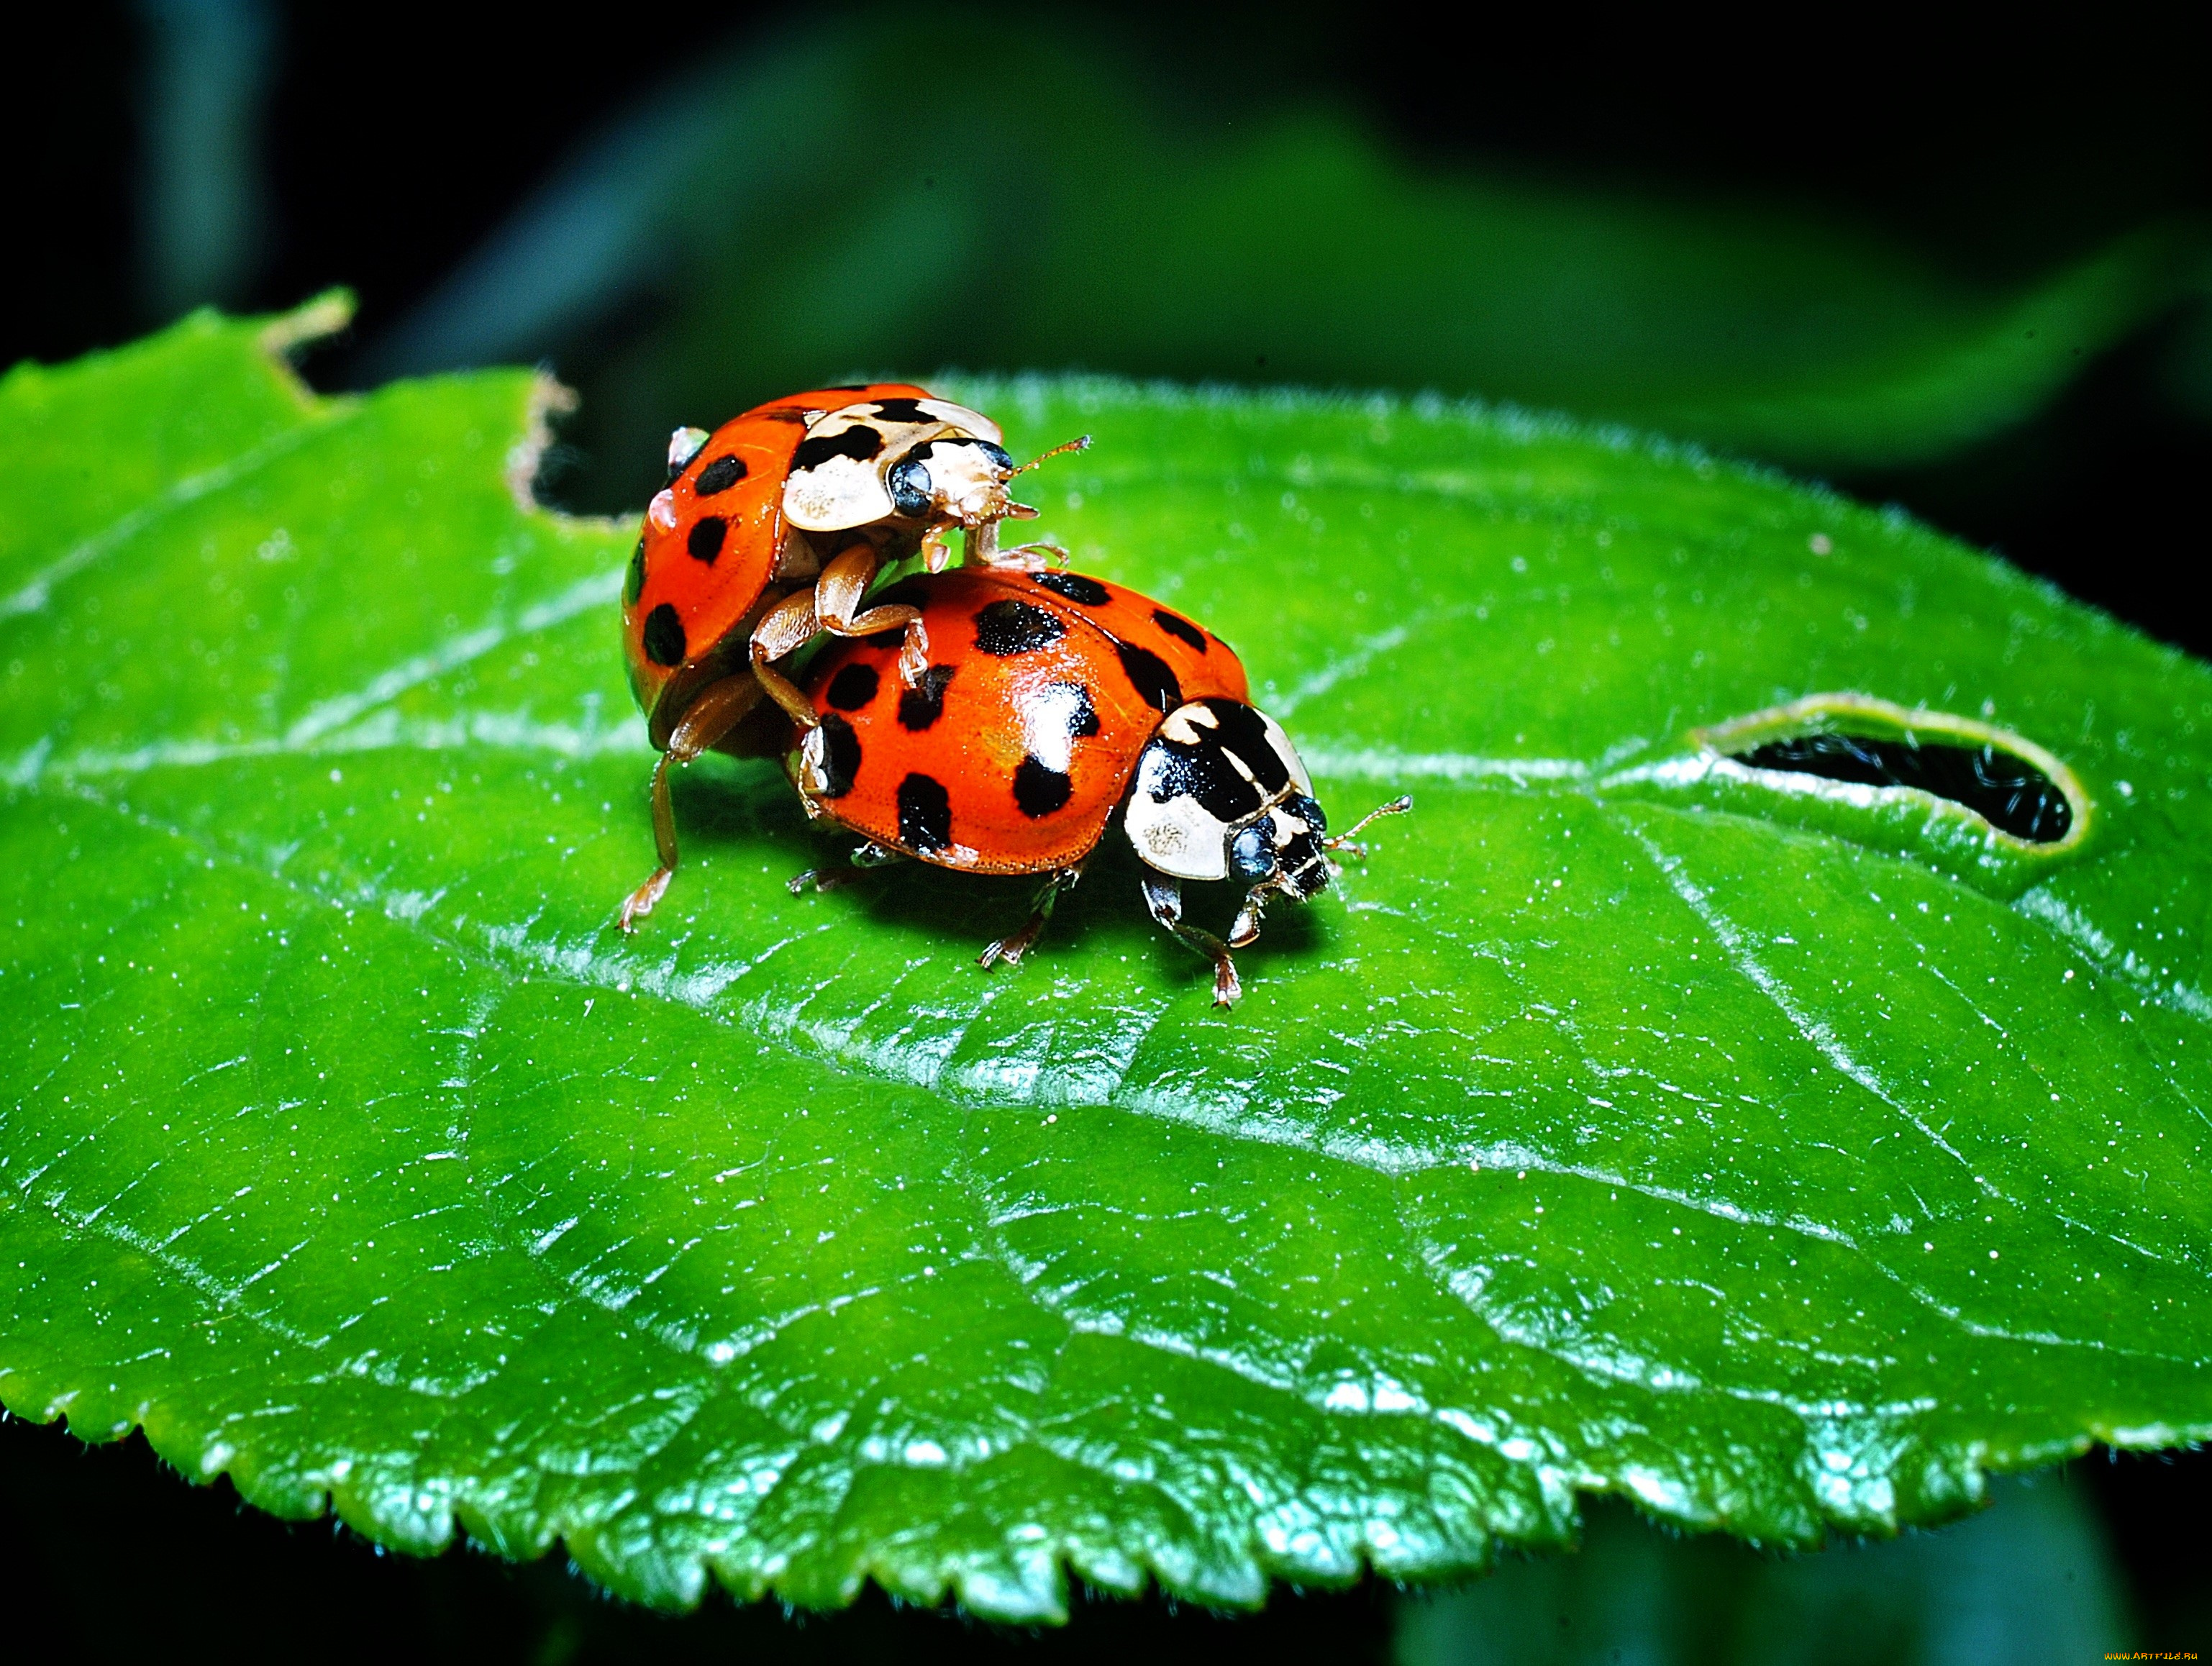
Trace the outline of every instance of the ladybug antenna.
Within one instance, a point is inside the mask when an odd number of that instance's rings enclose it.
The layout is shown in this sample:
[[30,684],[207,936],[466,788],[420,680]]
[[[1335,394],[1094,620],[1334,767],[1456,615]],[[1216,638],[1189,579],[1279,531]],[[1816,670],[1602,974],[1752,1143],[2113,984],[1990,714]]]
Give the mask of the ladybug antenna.
[[1012,471],[1014,476],[1034,469],[1048,459],[1063,453],[1086,450],[1091,443],[1091,435],[1083,435],[1045,451],[1027,463],[1021,465]]
[[1411,794],[1406,794],[1376,807],[1362,818],[1343,834],[1332,836],[1323,841],[1323,848],[1331,850],[1344,848],[1358,849],[1351,843],[1354,836],[1369,824],[1381,817],[1406,813],[1413,806]]

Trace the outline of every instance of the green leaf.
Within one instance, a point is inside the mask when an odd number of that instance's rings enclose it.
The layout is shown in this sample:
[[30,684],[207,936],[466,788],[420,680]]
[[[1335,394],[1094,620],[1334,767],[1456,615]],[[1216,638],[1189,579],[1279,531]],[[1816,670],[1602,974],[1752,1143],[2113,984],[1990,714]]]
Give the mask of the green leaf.
[[[384,1544],[423,1551],[461,1528],[516,1557],[556,1541],[618,1592],[682,1606],[705,1584],[835,1605],[864,1581],[1006,1618],[1060,1614],[1065,1574],[1230,1606],[1260,1602],[1270,1578],[1443,1578],[1571,1535],[1578,1490],[1618,1491],[1668,1521],[1792,1545],[1949,1516],[1981,1497],[1984,1472],[2211,1433],[2204,1179],[2212,676],[1909,521],[1666,446],[1441,404],[1182,392],[1085,380],[959,383],[1025,447],[1095,432],[1035,485],[1076,563],[1167,597],[1236,642],[1340,819],[1407,787],[1419,802],[1315,905],[1276,909],[1232,1013],[1138,905],[1134,859],[1109,848],[1018,973],[983,974],[973,953],[1024,908],[1020,885],[896,869],[794,899],[786,876],[835,855],[769,765],[710,758],[679,782],[686,865],[647,930],[624,940],[611,914],[650,861],[646,745],[622,689],[612,599],[633,531],[522,506],[548,386],[495,372],[316,399],[270,358],[265,326],[198,317],[134,348],[0,381],[0,1400],[97,1439],[141,1424],[165,1457],[290,1517],[325,1507]],[[1743,737],[1865,724],[1866,699],[1778,718],[1769,708],[1823,690],[1897,702],[1893,728],[2048,757],[2075,824],[2066,841],[2002,846],[1942,799],[1731,763]]]
[[[2159,224],[2010,285],[1973,282],[1868,230],[1769,205],[1638,197],[1487,168],[1418,167],[1340,109],[1283,106],[1216,65],[1195,90],[1079,34],[1007,31],[987,15],[929,14],[831,21],[668,91],[556,185],[383,348],[385,363],[403,370],[554,354],[592,390],[586,429],[607,447],[684,420],[712,421],[739,390],[763,398],[841,366],[1077,367],[1182,380],[1443,389],[1650,427],[1809,468],[1863,469],[1932,459],[2033,416],[2101,353],[2203,289],[2211,269],[2201,227]],[[973,86],[1020,91],[934,106],[909,150],[887,152],[879,123],[821,119],[864,88],[897,84],[917,62],[957,62]],[[601,342],[641,315],[658,320],[609,357]]]

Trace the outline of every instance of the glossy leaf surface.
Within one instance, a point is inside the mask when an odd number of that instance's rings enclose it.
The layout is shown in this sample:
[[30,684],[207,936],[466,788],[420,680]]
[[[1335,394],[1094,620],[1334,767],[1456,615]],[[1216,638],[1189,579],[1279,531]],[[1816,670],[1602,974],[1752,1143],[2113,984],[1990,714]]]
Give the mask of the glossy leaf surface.
[[[1034,482],[1077,566],[1149,589],[1235,642],[1339,820],[1406,788],[1418,806],[1312,907],[1276,909],[1231,1014],[1211,1010],[1206,970],[1145,920],[1131,857],[1108,850],[1018,973],[983,975],[974,950],[1021,915],[1023,887],[896,869],[794,899],[786,876],[834,855],[766,764],[709,759],[680,782],[688,862],[648,928],[623,940],[611,911],[649,860],[645,743],[623,691],[612,617],[632,530],[517,507],[540,388],[520,373],[405,384],[343,402],[304,396],[250,325],[203,318],[119,353],[0,382],[0,1399],[97,1438],[140,1423],[172,1461],[287,1515],[324,1507],[392,1546],[431,1547],[460,1527],[518,1556],[556,1540],[619,1592],[681,1605],[707,1581],[834,1605],[864,1580],[1013,1618],[1058,1613],[1065,1574],[1240,1605],[1276,1578],[1443,1577],[1572,1533],[1577,1489],[1613,1489],[1673,1522],[1790,1544],[1946,1517],[1979,1497],[1984,1470],[2211,1432],[2204,1179],[2212,676],[1911,522],[1664,447],[1455,407],[1042,381],[948,385],[1031,450],[1082,429],[1098,443]],[[1820,690],[1937,708],[2047,751],[2078,798],[2080,838],[1978,866],[1955,806],[1726,764],[1691,735]]]

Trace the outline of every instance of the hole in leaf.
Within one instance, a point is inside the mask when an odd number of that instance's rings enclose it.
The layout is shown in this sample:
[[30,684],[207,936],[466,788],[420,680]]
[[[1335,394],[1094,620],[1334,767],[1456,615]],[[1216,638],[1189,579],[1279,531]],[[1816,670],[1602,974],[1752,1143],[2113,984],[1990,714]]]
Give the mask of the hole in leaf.
[[1789,771],[1865,786],[1915,787],[1972,809],[2002,832],[2027,842],[2053,844],[2063,840],[2074,824],[2073,809],[2064,791],[2037,765],[1994,744],[1960,745],[1926,740],[1911,731],[1899,739],[1830,731],[1778,739],[1728,755],[1750,768]]
[[2076,856],[2093,835],[2096,804],[2070,764],[2029,737],[1978,718],[1894,702],[1859,690],[1820,693],[1688,732],[1691,754],[1633,766],[1604,781],[1607,791],[1693,800],[1706,806],[1814,830],[1932,864],[1942,873],[1998,897],[2016,895],[2051,866]]

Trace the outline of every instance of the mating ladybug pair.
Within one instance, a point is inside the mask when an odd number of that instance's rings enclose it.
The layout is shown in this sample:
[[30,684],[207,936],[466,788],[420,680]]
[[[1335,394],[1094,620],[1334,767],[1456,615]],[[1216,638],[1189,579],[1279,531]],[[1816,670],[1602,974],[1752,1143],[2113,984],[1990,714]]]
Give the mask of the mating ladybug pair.
[[[1048,548],[998,549],[997,522],[1036,514],[1006,496],[1017,469],[989,419],[905,384],[805,392],[754,409],[710,435],[680,429],[671,441],[669,486],[653,501],[623,593],[624,642],[631,684],[659,749],[652,798],[660,866],[623,903],[620,924],[628,931],[663,895],[678,860],[667,770],[709,750],[781,754],[808,814],[859,833],[856,867],[910,859],[974,873],[1045,876],[1028,921],[982,951],[981,964],[1018,962],[1098,845],[1115,812],[1145,864],[1144,900],[1155,920],[1214,964],[1217,1005],[1240,993],[1231,949],[1254,941],[1271,897],[1310,898],[1329,883],[1328,849],[1349,848],[1349,836],[1330,838],[1306,771],[1280,727],[1251,706],[1242,663],[1210,632],[1132,591],[1048,566]],[[1227,942],[1183,921],[1181,881],[1229,879],[1248,886]],[[923,569],[870,597],[882,566],[917,556]],[[793,681],[786,668],[798,650],[824,633],[830,639]],[[953,526],[964,530],[966,566],[945,572]]]

